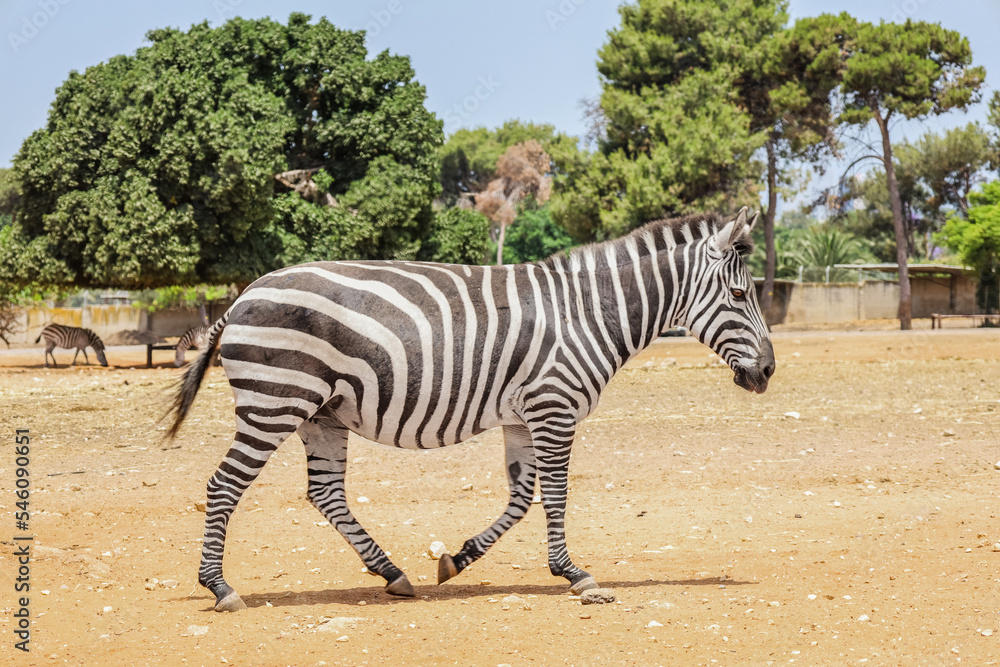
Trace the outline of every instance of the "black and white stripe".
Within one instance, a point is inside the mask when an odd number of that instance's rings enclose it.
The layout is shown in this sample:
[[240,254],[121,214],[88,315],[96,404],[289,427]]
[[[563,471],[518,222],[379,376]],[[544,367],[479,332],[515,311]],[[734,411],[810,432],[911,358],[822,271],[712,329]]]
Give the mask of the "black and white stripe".
[[94,332],[89,329],[73,327],[57,324],[49,324],[44,328],[35,342],[36,344],[44,338],[46,342],[45,357],[45,366],[49,368],[49,357],[51,356],[53,366],[57,366],[53,352],[55,347],[67,349],[77,348],[71,365],[75,365],[76,360],[80,352],[84,352],[86,364],[90,364],[85,347],[92,347],[101,366],[108,366],[104,351],[105,347],[101,340]]
[[185,353],[190,349],[202,349],[207,341],[206,337],[209,327],[205,324],[188,329],[180,338],[175,349],[175,367],[180,367],[184,365],[185,359]]
[[681,324],[721,355],[733,369],[737,385],[763,393],[774,368],[773,352],[751,278],[738,252],[749,248],[751,226],[744,208],[733,221],[701,216],[652,223],[616,241],[584,247],[536,264],[489,267],[396,262],[324,262],[291,267],[270,273],[252,284],[210,330],[204,351],[186,373],[174,405],[177,416],[169,434],[175,434],[189,408],[217,344],[235,397],[237,429],[233,445],[208,484],[208,506],[199,581],[217,595],[217,610],[241,609],[243,602],[223,578],[222,560],[227,523],[238,501],[275,449],[296,430],[306,445],[309,498],[352,545],[371,573],[385,577],[390,594],[413,595],[411,583],[353,517],[346,501],[344,483],[348,431],[387,445],[414,449],[447,446],[498,425],[504,428],[510,501],[502,517],[439,563],[439,583],[451,578],[479,557],[529,509],[537,477],[548,524],[548,560],[551,573],[567,578],[576,593],[598,584],[569,559],[564,529],[570,451],[577,424],[591,412],[614,373],[666,329]]

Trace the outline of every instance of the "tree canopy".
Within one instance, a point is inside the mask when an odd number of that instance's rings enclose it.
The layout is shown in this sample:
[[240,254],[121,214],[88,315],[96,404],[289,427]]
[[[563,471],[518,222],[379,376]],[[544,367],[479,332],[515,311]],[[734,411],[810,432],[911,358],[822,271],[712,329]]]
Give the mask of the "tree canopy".
[[486,189],[495,176],[499,158],[512,146],[534,140],[539,143],[551,160],[549,172],[557,176],[579,167],[585,159],[577,147],[577,142],[575,138],[559,132],[551,124],[535,124],[514,119],[493,130],[481,127],[471,129],[463,128],[453,133],[439,150],[442,193],[441,198],[446,205],[454,206],[461,197],[469,197]]
[[726,208],[743,201],[754,203],[760,170],[751,157],[763,144],[765,136],[751,127],[751,118],[741,94],[746,74],[761,64],[763,44],[786,22],[785,0],[640,0],[620,6],[621,25],[609,32],[608,39],[599,52],[598,68],[602,82],[601,104],[606,135],[586,170],[573,174],[561,188],[558,179],[552,209],[557,219],[579,239],[615,237],[653,218],[700,208]]
[[[338,29],[323,18],[312,24],[308,15],[294,13],[285,26],[269,19],[234,19],[213,30],[205,22],[186,31],[167,29],[148,32],[149,46],[70,75],[58,89],[45,126],[27,138],[14,160],[13,170],[24,193],[17,220],[0,244],[4,280],[139,288],[173,284],[246,282],[279,265],[319,258],[415,258],[433,220],[431,202],[438,193],[436,151],[442,139],[441,123],[424,106],[425,93],[406,58],[383,52],[369,58],[362,33]],[[331,205],[316,205],[275,180],[276,174],[297,169],[310,170]]]
[[939,25],[907,20],[904,24],[886,23],[845,23],[848,55],[841,86],[843,108],[839,118],[842,123],[866,126],[874,120],[882,140],[882,150],[866,156],[878,159],[883,163],[892,214],[900,287],[899,316],[902,330],[911,328],[911,294],[907,266],[910,244],[895,171],[889,128],[891,119],[900,116],[911,119],[962,108],[977,100],[985,74],[984,68],[972,66],[972,53],[966,38]]
[[979,272],[984,286],[990,286],[997,296],[992,298],[988,296],[984,297],[986,307],[1000,313],[1000,294],[997,294],[998,279],[1000,279],[1000,181],[994,181],[985,185],[980,192],[970,193],[970,206],[967,217],[955,216],[947,221],[939,236],[941,242],[955,251],[963,263],[974,268]]

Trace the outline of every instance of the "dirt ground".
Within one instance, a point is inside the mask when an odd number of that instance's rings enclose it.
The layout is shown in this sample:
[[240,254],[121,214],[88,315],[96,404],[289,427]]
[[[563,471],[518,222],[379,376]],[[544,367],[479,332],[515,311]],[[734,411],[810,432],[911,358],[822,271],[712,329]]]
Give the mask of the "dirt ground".
[[[618,595],[614,604],[584,606],[546,568],[544,513],[537,506],[481,560],[441,587],[427,547],[440,539],[452,553],[495,518],[507,502],[500,432],[488,432],[467,444],[430,452],[399,451],[352,438],[348,487],[355,513],[417,587],[416,599],[391,598],[306,499],[304,448],[295,437],[279,450],[233,515],[226,558],[227,577],[251,608],[232,615],[212,612],[214,599],[196,584],[203,514],[195,508],[234,431],[231,395],[221,369],[211,369],[178,440],[164,443],[156,418],[165,411],[177,372],[162,352],[162,367],[146,370],[144,347],[108,348],[110,367],[42,368],[42,348],[0,353],[0,587],[0,665],[681,665],[884,665],[997,664],[1000,660],[1000,330],[776,333],[777,372],[766,395],[754,396],[733,385],[731,371],[692,339],[665,339],[644,352],[614,379],[597,411],[580,428],[571,468],[568,537],[573,558]],[[14,650],[16,548],[13,437],[17,427],[31,430],[30,534],[35,535],[30,575],[31,653]]]

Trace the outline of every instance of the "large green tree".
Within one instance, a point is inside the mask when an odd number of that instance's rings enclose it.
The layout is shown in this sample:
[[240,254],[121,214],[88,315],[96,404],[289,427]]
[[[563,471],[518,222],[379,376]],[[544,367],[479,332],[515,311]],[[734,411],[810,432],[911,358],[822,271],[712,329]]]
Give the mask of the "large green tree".
[[[70,75],[58,89],[45,126],[26,139],[12,166],[24,193],[15,225],[0,246],[0,279],[140,288],[181,283],[245,283],[265,271],[290,262],[321,258],[415,258],[433,220],[431,203],[438,192],[436,151],[442,139],[441,122],[424,108],[425,90],[415,79],[408,58],[383,52],[369,57],[362,32],[346,31],[296,12],[285,26],[272,20],[232,20],[213,30],[205,22],[186,31],[167,29],[150,31],[149,46]],[[320,201],[306,199],[302,190],[285,185],[295,179],[321,193]]]
[[761,64],[762,45],[785,24],[784,0],[640,0],[620,6],[621,25],[609,32],[607,41],[599,51],[598,68],[602,83],[601,106],[606,134],[586,169],[573,173],[562,183],[557,179],[552,209],[558,221],[580,239],[618,236],[650,219],[700,208],[723,208],[756,200],[760,169],[751,157],[763,145],[767,134],[754,131],[742,92],[745,74]]
[[964,108],[977,100],[985,73],[982,67],[972,67],[972,53],[967,39],[938,25],[908,20],[905,24],[885,23],[878,24],[862,23],[846,28],[847,60],[841,87],[844,106],[839,118],[843,123],[866,126],[874,120],[879,132],[883,149],[867,156],[880,160],[885,171],[892,212],[900,286],[899,318],[902,330],[911,329],[911,293],[907,264],[908,251],[907,230],[894,165],[889,125],[896,118],[920,118],[958,108]]
[[779,187],[787,180],[787,168],[792,162],[807,161],[822,170],[822,160],[837,153],[836,123],[831,103],[833,91],[838,87],[845,64],[846,27],[854,22],[848,14],[801,19],[792,27],[779,32],[756,53],[759,60],[752,63],[743,75],[742,93],[751,114],[751,130],[765,133],[766,173],[768,203],[763,222],[765,249],[764,283],[762,293],[762,309],[770,310],[776,272],[775,219]]
[[979,272],[981,280],[981,299],[988,312],[1000,312],[1000,228],[1000,181],[994,181],[985,185],[980,192],[970,193],[970,206],[967,217],[956,216],[948,220],[939,236],[941,242],[956,252],[963,263],[974,268]]
[[16,212],[21,200],[21,191],[20,184],[15,178],[11,169],[0,169],[0,228],[11,224],[14,220]]
[[932,194],[927,204],[929,212],[941,218],[941,208],[946,207],[956,210],[963,216],[967,213],[969,206],[969,196],[975,186],[985,181],[985,171],[991,159],[990,136],[976,123],[970,123],[965,126],[948,129],[942,135],[929,131],[911,146],[907,144],[903,149],[913,151],[917,157],[911,160],[916,174],[925,184]]

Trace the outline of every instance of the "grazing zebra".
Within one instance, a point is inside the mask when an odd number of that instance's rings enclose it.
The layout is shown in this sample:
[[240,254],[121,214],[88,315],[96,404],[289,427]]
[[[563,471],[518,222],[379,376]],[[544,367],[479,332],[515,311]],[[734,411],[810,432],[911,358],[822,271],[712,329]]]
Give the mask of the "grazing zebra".
[[208,325],[200,325],[189,329],[183,334],[176,345],[175,360],[175,366],[179,367],[184,364],[186,351],[191,348],[197,349],[201,349],[205,344]]
[[104,352],[105,347],[100,338],[90,329],[71,327],[58,324],[49,324],[44,328],[35,342],[37,344],[43,337],[46,341],[45,358],[45,368],[49,367],[49,359],[51,355],[53,366],[57,366],[52,350],[57,347],[69,349],[76,347],[76,352],[71,365],[75,365],[76,360],[80,352],[84,353],[86,362],[89,366],[89,359],[85,348],[89,346],[93,348],[100,365],[105,367],[108,365]]
[[548,564],[553,575],[566,577],[575,593],[597,586],[595,579],[570,561],[564,530],[570,450],[577,424],[595,408],[600,394],[616,371],[666,329],[682,324],[733,368],[736,385],[762,394],[775,367],[771,341],[757,302],[752,279],[740,254],[750,251],[752,226],[745,207],[731,221],[715,216],[695,216],[651,223],[620,239],[579,248],[538,263],[503,266],[463,266],[394,261],[321,262],[280,269],[255,281],[210,329],[204,351],[186,371],[173,405],[174,421],[168,435],[174,437],[190,407],[217,345],[234,394],[237,429],[233,444],[207,486],[208,501],[199,582],[216,595],[216,611],[243,609],[244,602],[224,578],[222,565],[227,524],[236,504],[278,446],[296,430],[306,445],[309,498],[358,553],[370,573],[384,577],[390,594],[413,596],[413,586],[352,515],[346,500],[344,481],[349,430],[383,444],[413,449],[449,446],[495,426],[503,426],[510,497],[506,511],[491,526],[439,561],[438,582],[449,580],[481,556],[530,508],[537,476],[547,520]]

